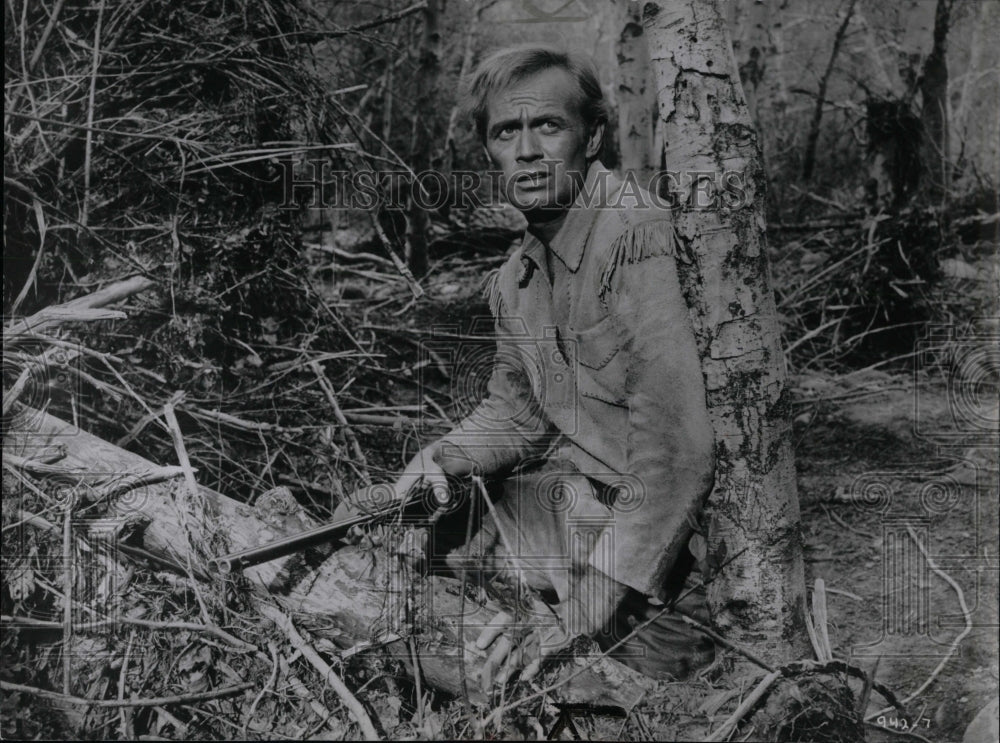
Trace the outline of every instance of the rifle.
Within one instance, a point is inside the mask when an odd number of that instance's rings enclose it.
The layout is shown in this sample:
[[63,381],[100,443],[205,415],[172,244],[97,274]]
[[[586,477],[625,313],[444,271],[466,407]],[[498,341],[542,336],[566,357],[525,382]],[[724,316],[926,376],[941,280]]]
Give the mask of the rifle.
[[433,495],[428,488],[416,488],[404,498],[384,505],[391,498],[392,490],[386,484],[377,484],[358,489],[347,500],[365,512],[351,516],[266,544],[214,558],[209,561],[211,566],[221,573],[230,573],[285,556],[310,547],[343,538],[353,527],[373,523],[385,518],[415,511],[422,513],[429,523],[449,508],[453,500],[450,496],[443,500]]

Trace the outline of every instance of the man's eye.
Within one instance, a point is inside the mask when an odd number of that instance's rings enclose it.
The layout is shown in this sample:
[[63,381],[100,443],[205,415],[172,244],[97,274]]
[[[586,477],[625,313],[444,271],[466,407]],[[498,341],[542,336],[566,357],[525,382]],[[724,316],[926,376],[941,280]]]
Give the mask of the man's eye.
[[512,125],[501,128],[497,135],[499,139],[511,139],[518,132],[518,127]]
[[558,122],[550,121],[552,120],[543,122],[540,128],[543,133],[554,133],[560,130],[561,127],[559,126]]

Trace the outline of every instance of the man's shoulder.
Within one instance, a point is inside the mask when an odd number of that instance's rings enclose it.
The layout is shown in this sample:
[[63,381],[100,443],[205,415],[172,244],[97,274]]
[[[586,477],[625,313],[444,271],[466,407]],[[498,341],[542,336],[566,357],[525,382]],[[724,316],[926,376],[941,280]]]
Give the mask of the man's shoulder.
[[597,211],[597,215],[587,248],[590,264],[599,272],[598,293],[602,300],[610,290],[613,279],[621,266],[640,263],[652,258],[664,256],[677,257],[678,242],[674,228],[672,214],[662,200],[641,187],[633,174],[627,172]]
[[614,239],[627,230],[638,228],[652,224],[660,224],[666,230],[673,222],[672,212],[664,199],[642,187],[634,173],[628,170],[621,179],[613,178],[607,193],[601,200],[594,203],[597,213],[595,225],[600,231],[605,233],[604,237]]

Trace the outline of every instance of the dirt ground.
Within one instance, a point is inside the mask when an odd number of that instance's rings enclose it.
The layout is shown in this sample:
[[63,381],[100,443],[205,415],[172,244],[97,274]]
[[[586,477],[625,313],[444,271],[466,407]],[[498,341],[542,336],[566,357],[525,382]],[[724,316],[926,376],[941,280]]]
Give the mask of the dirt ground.
[[[869,671],[877,666],[877,679],[906,702],[906,716],[885,709],[884,699],[873,692],[867,709],[869,741],[919,740],[958,743],[975,714],[998,696],[998,551],[997,356],[996,331],[955,327],[920,346],[910,365],[848,373],[792,374],[789,381],[794,397],[794,435],[809,595],[822,578],[828,611],[827,627],[834,658]],[[478,288],[484,273],[502,258],[443,257],[424,284],[430,300],[412,306],[395,279],[358,278],[328,282],[324,290],[343,304],[356,301],[364,322],[390,336],[385,363],[397,373],[377,392],[380,401],[402,406],[440,400],[447,416],[456,421],[483,391],[491,360],[489,339],[469,339],[470,329],[488,334],[492,324]],[[762,677],[710,672],[682,682],[644,682],[645,694],[624,719],[601,711],[573,715],[578,737],[595,740],[708,740]],[[437,698],[419,706],[407,675],[385,663],[374,669],[360,656],[344,664],[345,675],[389,739],[467,739],[476,734],[461,700]],[[363,445],[381,480],[397,470],[417,444],[443,432],[430,426],[417,431],[379,429],[364,431]],[[510,710],[482,732],[490,739],[539,739],[553,734],[561,712],[542,699]],[[338,739],[357,731],[349,721],[329,725],[326,732],[279,717],[290,714],[274,698],[262,703],[253,734],[271,738],[279,730]],[[2,716],[22,734],[50,737],[62,730],[56,717],[41,707],[20,708],[13,694]],[[452,360],[426,353],[420,341],[434,330],[449,332],[447,349],[467,341],[473,349],[470,366],[440,373]],[[172,665],[195,647],[178,637],[156,657]],[[763,740],[751,712],[730,740]],[[189,728],[169,720],[156,730],[183,729],[206,736],[193,721]],[[533,693],[522,685],[509,690],[508,704]],[[142,571],[151,595],[170,592]],[[246,666],[228,657],[250,679],[268,669]],[[183,609],[195,618],[198,608],[188,599]],[[567,740],[575,731],[567,726],[556,736]],[[541,681],[550,682],[561,669],[550,669]],[[850,682],[856,695],[861,682]]]
[[[803,411],[796,424],[800,500],[810,582],[821,577],[827,586],[831,640],[835,655],[868,669],[880,658],[877,678],[905,698],[919,691],[946,658],[930,685],[909,702],[910,715],[905,724],[894,713],[886,712],[883,724],[892,731],[911,729],[932,741],[960,741],[965,727],[982,707],[997,697],[998,665],[997,450],[984,437],[977,443],[978,423],[996,422],[996,401],[985,400],[976,417],[961,409],[938,379],[915,386],[912,378],[879,374],[852,380],[853,390],[846,384],[813,378],[809,380],[814,401],[800,394]],[[896,737],[870,730],[873,742]],[[880,709],[881,700],[875,699],[868,712]]]
[[[876,742],[900,739],[959,742],[972,717],[998,695],[998,480],[996,370],[992,341],[979,331],[959,328],[952,331],[947,363],[936,344],[924,343],[910,365],[887,373],[878,369],[838,375],[817,373],[790,377],[797,407],[794,430],[802,527],[806,542],[807,593],[811,595],[817,578],[824,582],[828,612],[828,632],[835,657],[867,670],[877,667],[877,679],[907,701],[907,716],[898,715],[874,692],[866,712],[868,740]],[[730,715],[741,697],[730,692],[753,681],[724,678],[657,685],[627,721],[585,717],[575,722],[583,738],[702,739]],[[409,323],[426,332],[436,325],[467,328],[471,317],[487,311],[477,300],[475,270],[457,263],[454,270],[441,270],[427,285],[436,305]],[[749,726],[731,739],[756,740]]]

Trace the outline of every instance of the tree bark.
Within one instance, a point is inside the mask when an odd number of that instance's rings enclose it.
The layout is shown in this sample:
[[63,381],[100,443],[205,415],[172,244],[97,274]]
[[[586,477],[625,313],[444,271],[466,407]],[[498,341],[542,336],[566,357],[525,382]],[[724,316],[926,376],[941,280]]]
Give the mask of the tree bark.
[[937,203],[946,195],[949,179],[949,155],[948,106],[947,94],[948,88],[947,41],[950,25],[953,0],[938,0],[936,7],[932,50],[924,62],[919,86],[921,93],[921,115],[924,131],[923,158],[927,175],[925,192],[930,201]]
[[955,145],[960,148],[960,167],[969,177],[976,178],[978,173],[1000,173],[1000,117],[995,115],[1000,103],[1000,51],[995,43],[988,40],[1000,37],[1000,4],[987,0],[982,0],[978,10],[971,45],[969,61],[962,83],[958,106],[953,117],[957,134]]
[[708,595],[713,624],[721,633],[776,664],[804,654],[809,645],[804,627],[804,578],[801,537],[784,362],[766,254],[764,194],[765,182],[758,141],[738,79],[732,46],[719,7],[711,0],[659,1],[644,4],[644,18],[657,85],[667,170],[681,171],[674,184],[680,204],[676,218],[682,280],[701,352],[708,404],[716,434],[717,480],[707,508],[708,550],[723,567],[710,583]]
[[831,76],[844,39],[853,15],[856,0],[848,0],[848,6],[843,20],[837,30],[829,59],[818,88],[814,111],[807,137],[806,149],[803,157],[802,174],[804,180],[811,180],[814,171],[816,154],[824,105],[826,101],[826,93]]
[[764,81],[766,68],[775,50],[770,38],[772,25],[771,12],[773,3],[762,0],[744,0],[740,2],[734,1],[728,4],[730,17],[727,21],[733,37],[733,46],[740,77],[751,118],[760,132],[760,117],[758,109],[758,89]]
[[[465,80],[471,72],[475,55],[475,44],[485,6],[484,0],[473,0],[472,17],[465,30],[462,58],[458,78],[460,82]],[[444,143],[439,157],[441,161],[441,171],[447,178],[451,174],[456,153],[456,131],[461,107],[457,100],[449,113],[444,138]]]
[[621,171],[633,171],[641,184],[646,184],[658,164],[654,146],[656,94],[650,80],[651,75],[647,45],[641,20],[641,12],[638,2],[631,0],[619,5],[621,11],[617,17],[620,33],[616,44],[617,64],[617,74],[616,99],[618,111],[618,130]]
[[[434,117],[438,102],[437,91],[441,62],[441,37],[439,22],[443,0],[428,0],[422,12],[423,26],[416,79],[416,91],[414,112],[414,145],[411,155],[411,165],[417,176],[431,168],[431,154],[437,142]],[[429,216],[426,205],[421,205],[420,200],[411,198],[408,214],[408,225],[406,249],[406,262],[412,273],[419,279],[425,274],[428,266],[428,249],[427,234],[429,226]],[[425,203],[431,200],[433,195],[428,194]],[[421,188],[419,180],[414,188]]]
[[[345,650],[372,643],[383,652],[401,660],[415,673],[407,640],[392,637],[412,635],[416,641],[418,669],[426,685],[453,695],[462,695],[462,662],[472,701],[485,701],[476,677],[486,655],[469,649],[471,642],[502,607],[490,601],[481,605],[468,599],[462,607],[458,581],[444,576],[422,577],[398,573],[399,560],[353,546],[345,546],[326,556],[314,549],[245,569],[239,582],[211,571],[208,558],[273,542],[317,525],[287,491],[276,489],[249,506],[201,486],[196,499],[189,496],[182,477],[136,487],[110,499],[105,517],[142,522],[141,548],[185,567],[189,561],[196,573],[206,575],[217,593],[246,590],[275,601],[301,627]],[[24,407],[10,422],[3,443],[5,465],[44,468],[50,483],[69,484],[82,500],[94,500],[103,488],[121,488],[132,476],[161,470],[155,464],[43,412]],[[643,695],[633,672],[610,659],[604,659],[575,678],[558,693],[565,699],[630,707]],[[55,464],[31,465],[56,451],[64,454]],[[580,669],[570,666],[564,676]],[[458,629],[463,615],[464,633]]]

